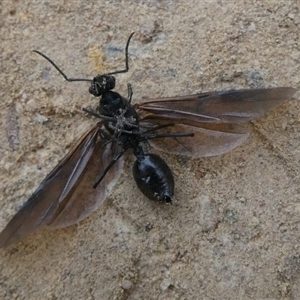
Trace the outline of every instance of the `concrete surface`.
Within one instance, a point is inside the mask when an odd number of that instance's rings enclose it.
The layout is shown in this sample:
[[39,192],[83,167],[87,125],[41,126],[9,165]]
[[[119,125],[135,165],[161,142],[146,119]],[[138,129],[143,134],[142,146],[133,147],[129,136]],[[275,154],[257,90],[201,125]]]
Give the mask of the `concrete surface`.
[[[199,160],[163,154],[176,176],[176,200],[173,206],[158,205],[144,198],[135,185],[131,172],[133,157],[128,155],[122,176],[107,202],[94,214],[76,226],[56,231],[40,230],[22,242],[0,252],[0,299],[300,299],[300,198],[299,193],[300,147],[300,106],[298,93],[293,99],[253,124],[252,135],[243,146],[223,156]],[[0,72],[1,113],[0,180],[1,195],[0,230],[4,227],[11,217],[78,138],[95,121],[82,114],[81,107],[96,107],[96,100],[89,95],[87,83],[68,83],[43,59],[30,50],[37,49],[49,55],[69,76],[90,78],[97,73],[123,67],[123,49],[130,32],[136,32],[130,47],[130,72],[118,76],[117,90],[126,95],[126,83],[132,82],[135,102],[142,101],[143,97],[183,95],[197,92],[235,88],[290,86],[300,89],[300,1],[178,1],[174,0],[116,1],[16,1],[2,0],[0,4],[1,17]]]

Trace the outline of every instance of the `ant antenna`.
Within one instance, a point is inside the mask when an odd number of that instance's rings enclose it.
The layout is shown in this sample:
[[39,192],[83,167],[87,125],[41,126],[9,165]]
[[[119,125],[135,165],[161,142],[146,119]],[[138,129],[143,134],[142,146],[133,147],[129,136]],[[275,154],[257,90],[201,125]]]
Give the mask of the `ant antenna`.
[[35,50],[32,51],[42,56],[43,57],[54,66],[55,69],[64,77],[66,81],[70,82],[79,81],[86,81],[90,82],[93,80],[89,79],[73,78],[68,78],[62,70],[48,57],[39,51]]
[[135,32],[133,32],[129,37],[126,44],[125,51],[125,69],[112,72],[103,74],[106,75],[113,75],[121,73],[125,73],[128,72],[129,68],[128,57],[128,50],[130,41]]
[[[44,54],[37,50],[34,50],[32,51],[40,55],[53,65],[54,68],[64,77],[66,81],[70,82],[81,81],[91,82],[93,81],[92,79],[78,78],[68,78],[66,74],[48,57]],[[131,39],[134,34],[134,31],[129,37],[126,44],[125,51],[125,69],[112,72],[104,74],[102,75],[111,75],[128,72],[129,68],[128,59],[128,52],[129,44]]]

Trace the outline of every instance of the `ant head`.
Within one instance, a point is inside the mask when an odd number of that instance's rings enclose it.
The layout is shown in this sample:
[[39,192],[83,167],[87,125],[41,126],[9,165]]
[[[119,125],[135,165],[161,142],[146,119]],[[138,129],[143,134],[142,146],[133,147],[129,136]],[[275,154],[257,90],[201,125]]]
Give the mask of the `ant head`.
[[93,95],[97,97],[102,95],[106,92],[113,89],[115,86],[115,77],[111,75],[96,75],[98,76],[94,77],[91,83],[91,85],[89,89],[89,92]]

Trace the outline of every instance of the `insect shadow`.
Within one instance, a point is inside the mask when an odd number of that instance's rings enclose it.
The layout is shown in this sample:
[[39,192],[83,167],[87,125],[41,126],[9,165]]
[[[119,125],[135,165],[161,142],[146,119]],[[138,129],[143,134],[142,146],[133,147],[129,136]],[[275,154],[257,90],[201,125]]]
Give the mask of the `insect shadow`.
[[249,129],[246,123],[263,115],[270,110],[293,96],[296,90],[290,87],[283,87],[264,89],[236,90],[221,92],[212,92],[183,96],[155,99],[139,104],[132,105],[132,88],[129,83],[127,99],[114,91],[115,83],[114,75],[128,72],[129,68],[128,47],[134,32],[128,38],[125,49],[125,68],[114,72],[96,75],[93,79],[77,78],[70,78],[49,58],[41,52],[33,50],[47,60],[68,82],[85,81],[90,82],[89,93],[100,99],[97,111],[82,109],[99,120],[76,144],[55,168],[49,173],[36,190],[15,215],[0,234],[0,249],[22,239],[40,227],[45,225],[55,228],[66,227],[83,220],[101,205],[118,179],[122,170],[124,153],[131,149],[136,158],[133,167],[133,176],[140,191],[149,199],[171,204],[174,194],[174,180],[171,169],[161,157],[146,150],[145,144],[149,144],[154,148],[167,152],[196,157],[206,157],[220,155],[233,149],[243,143],[249,135]]

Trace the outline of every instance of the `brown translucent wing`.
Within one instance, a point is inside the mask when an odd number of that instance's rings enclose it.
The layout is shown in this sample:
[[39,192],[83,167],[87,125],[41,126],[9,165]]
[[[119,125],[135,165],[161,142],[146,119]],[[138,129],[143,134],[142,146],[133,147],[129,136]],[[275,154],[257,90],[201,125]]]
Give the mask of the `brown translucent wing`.
[[218,122],[235,123],[243,123],[248,122],[263,115],[271,109],[279,105],[286,100],[290,98],[296,93],[296,89],[288,87],[278,87],[280,88],[240,90],[235,90],[220,92],[216,92],[175,97],[157,99],[153,101],[146,102],[136,106],[147,119],[152,115],[156,117],[182,120],[183,119],[194,120],[198,122],[206,122],[214,123]]
[[151,145],[156,148],[169,152],[201,157],[220,155],[242,144],[249,135],[249,130],[244,124],[254,119],[261,116],[273,108],[277,106],[294,95],[296,90],[289,87],[281,87],[279,88],[244,90],[234,90],[222,92],[215,92],[179,97],[163,98],[152,101],[146,102],[136,106],[140,116],[142,125],[149,126],[149,123],[153,125],[158,125],[166,123],[174,123],[175,125],[159,131],[159,133],[177,132],[184,133],[194,133],[194,137],[155,139],[150,141]]
[[104,146],[100,143],[97,143],[93,152],[93,153],[79,179],[75,184],[75,185],[64,199],[60,203],[56,213],[48,225],[53,228],[67,227],[84,219],[97,209],[104,201],[109,193],[120,177],[123,167],[123,157],[120,158],[110,169],[98,185],[96,189],[91,188],[106,168],[107,166],[113,158],[115,153],[113,150],[114,145],[110,143]]
[[[182,155],[197,157],[206,157],[220,155],[233,149],[242,144],[247,138],[249,134],[249,128],[241,124],[230,124],[226,123],[218,124],[211,124],[209,123],[199,125],[193,121],[194,125],[188,125],[180,123],[176,123],[172,126],[159,130],[159,134],[184,133],[193,133],[194,137],[188,137],[164,138],[154,139],[149,141],[152,147],[165,152],[169,152]],[[170,120],[151,119],[151,122],[156,125],[160,125],[170,123]],[[149,126],[149,123],[142,122],[142,124]]]
[[[64,227],[75,223],[81,220],[97,208],[95,202],[101,204],[106,193],[102,189],[107,186],[104,183],[98,186],[95,191],[92,187],[94,182],[98,177],[105,166],[108,162],[104,160],[111,155],[110,144],[106,145],[100,139],[98,132],[102,124],[100,122],[82,137],[76,145],[43,181],[38,188],[11,220],[0,234],[0,248],[7,246],[22,239],[41,226],[53,223],[55,227]],[[115,170],[121,163],[120,161],[109,173],[105,181],[106,184],[112,183],[121,170]],[[94,196],[100,195],[100,199],[95,199],[92,205],[91,197],[81,198],[82,194],[82,188],[86,188],[86,196],[90,193]],[[95,176],[87,189],[87,181],[93,176]],[[68,206],[68,201],[72,201],[72,207]],[[93,164],[99,163],[99,166],[94,166]],[[95,174],[96,168],[99,173]],[[77,198],[77,190],[79,198]],[[74,199],[78,199],[78,203]],[[62,217],[66,218],[63,221]]]

